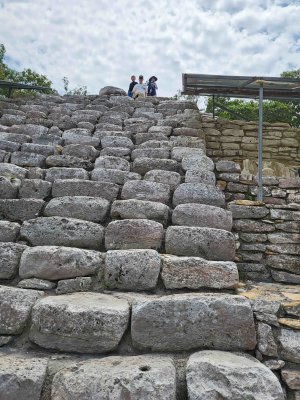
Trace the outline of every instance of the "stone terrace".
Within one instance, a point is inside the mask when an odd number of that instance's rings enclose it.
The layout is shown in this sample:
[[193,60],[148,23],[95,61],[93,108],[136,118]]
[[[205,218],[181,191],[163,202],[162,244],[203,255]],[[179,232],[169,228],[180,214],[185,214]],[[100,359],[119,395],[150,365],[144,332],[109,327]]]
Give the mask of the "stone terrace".
[[[0,344],[0,400],[120,399],[125,400],[243,399],[278,400],[300,398],[300,293],[297,287],[280,284],[239,282],[236,253],[236,237],[231,233],[233,205],[227,209],[224,192],[216,185],[215,164],[206,154],[204,120],[194,103],[157,98],[135,101],[125,96],[107,94],[99,96],[38,96],[30,100],[10,100],[0,102]],[[293,273],[300,275],[299,255],[296,251]],[[231,161],[223,166],[224,173],[230,173],[235,164]]]

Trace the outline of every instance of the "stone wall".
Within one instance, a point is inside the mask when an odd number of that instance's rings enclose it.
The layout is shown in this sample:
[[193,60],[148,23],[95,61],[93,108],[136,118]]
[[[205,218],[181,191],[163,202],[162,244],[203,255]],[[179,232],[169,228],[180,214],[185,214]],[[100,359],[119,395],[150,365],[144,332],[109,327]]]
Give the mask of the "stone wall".
[[[203,129],[206,135],[206,139],[207,155],[215,159],[226,159],[238,162],[242,165],[243,161],[248,159],[256,161],[258,148],[258,126],[256,122],[235,121],[231,121],[219,119],[215,120],[207,116],[204,118]],[[265,174],[266,176],[270,175],[270,168],[275,176],[286,176],[287,172],[283,166],[290,167],[295,171],[300,168],[300,129],[292,128],[287,124],[283,123],[273,123],[275,124],[264,123],[263,128],[263,152],[264,168],[268,169]],[[253,171],[254,165],[250,172],[255,174],[257,170]]]
[[[237,397],[269,400],[299,397],[300,334],[299,329],[300,288],[285,284],[242,281],[239,276],[239,250],[236,254],[236,238],[232,232],[233,218],[244,219],[236,204],[226,205],[225,195],[216,183],[214,162],[205,155],[204,121],[194,103],[152,98],[136,101],[124,96],[112,96],[109,89],[102,96],[39,96],[31,100],[0,102],[0,307],[0,399],[60,400],[64,398],[90,400],[101,398],[113,399],[178,400],[221,397],[228,400]],[[268,215],[271,226],[279,221]],[[253,213],[251,205],[242,212]],[[300,275],[297,265],[293,274]]]

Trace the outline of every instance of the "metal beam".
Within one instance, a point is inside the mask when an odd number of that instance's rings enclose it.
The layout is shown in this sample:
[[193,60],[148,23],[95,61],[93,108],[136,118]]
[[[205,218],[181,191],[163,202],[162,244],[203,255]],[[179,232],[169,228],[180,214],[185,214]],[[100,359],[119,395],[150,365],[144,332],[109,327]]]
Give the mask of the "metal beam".
[[263,165],[263,158],[262,160],[263,152],[263,99],[264,91],[263,84],[261,81],[259,89],[259,119],[258,140],[258,192],[257,199],[260,201],[264,200],[263,199],[263,177],[262,173]]

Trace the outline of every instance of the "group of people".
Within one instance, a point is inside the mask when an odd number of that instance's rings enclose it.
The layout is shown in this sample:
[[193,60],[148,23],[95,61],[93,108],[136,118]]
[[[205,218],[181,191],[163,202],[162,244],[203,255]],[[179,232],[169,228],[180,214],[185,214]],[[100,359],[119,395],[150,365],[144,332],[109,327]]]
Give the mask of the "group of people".
[[131,82],[129,86],[128,92],[128,96],[134,98],[132,99],[136,99],[140,97],[152,96],[156,96],[158,88],[156,82],[158,80],[156,76],[151,76],[145,84],[143,75],[140,75],[138,81],[140,82],[136,82],[136,78],[133,74],[131,77]]

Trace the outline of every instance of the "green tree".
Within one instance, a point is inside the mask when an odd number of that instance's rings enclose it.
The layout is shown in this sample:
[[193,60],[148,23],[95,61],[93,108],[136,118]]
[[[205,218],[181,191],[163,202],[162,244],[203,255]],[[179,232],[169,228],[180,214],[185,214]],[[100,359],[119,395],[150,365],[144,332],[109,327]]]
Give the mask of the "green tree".
[[[34,71],[29,68],[22,71],[17,71],[9,67],[5,63],[5,56],[6,50],[4,45],[0,43],[0,80],[4,80],[13,82],[17,82],[34,85],[42,86],[48,88],[42,92],[50,94],[56,92],[52,87],[52,82],[44,75],[38,73]],[[29,91],[19,90],[14,90],[14,97],[26,94]],[[7,88],[2,88],[4,89],[0,89],[0,95],[5,96],[9,93]],[[31,92],[36,92],[35,90]]]
[[[258,121],[258,101],[252,100],[233,99],[222,97],[216,97],[215,115],[225,119],[244,119],[250,121]],[[283,122],[288,123],[292,126],[296,127],[300,127],[300,102],[284,101],[264,100],[264,121],[272,123],[277,122]],[[300,69],[296,70],[283,72],[280,76],[288,78],[300,78]],[[211,96],[207,99],[206,112],[212,113],[213,109],[213,101]],[[221,108],[224,107],[233,112],[231,113]],[[222,107],[218,106],[219,103]]]
[[63,77],[63,79],[62,79],[64,87],[65,95],[78,95],[85,96],[88,94],[87,90],[87,86],[84,86],[71,89],[69,87],[69,80],[67,77]]

